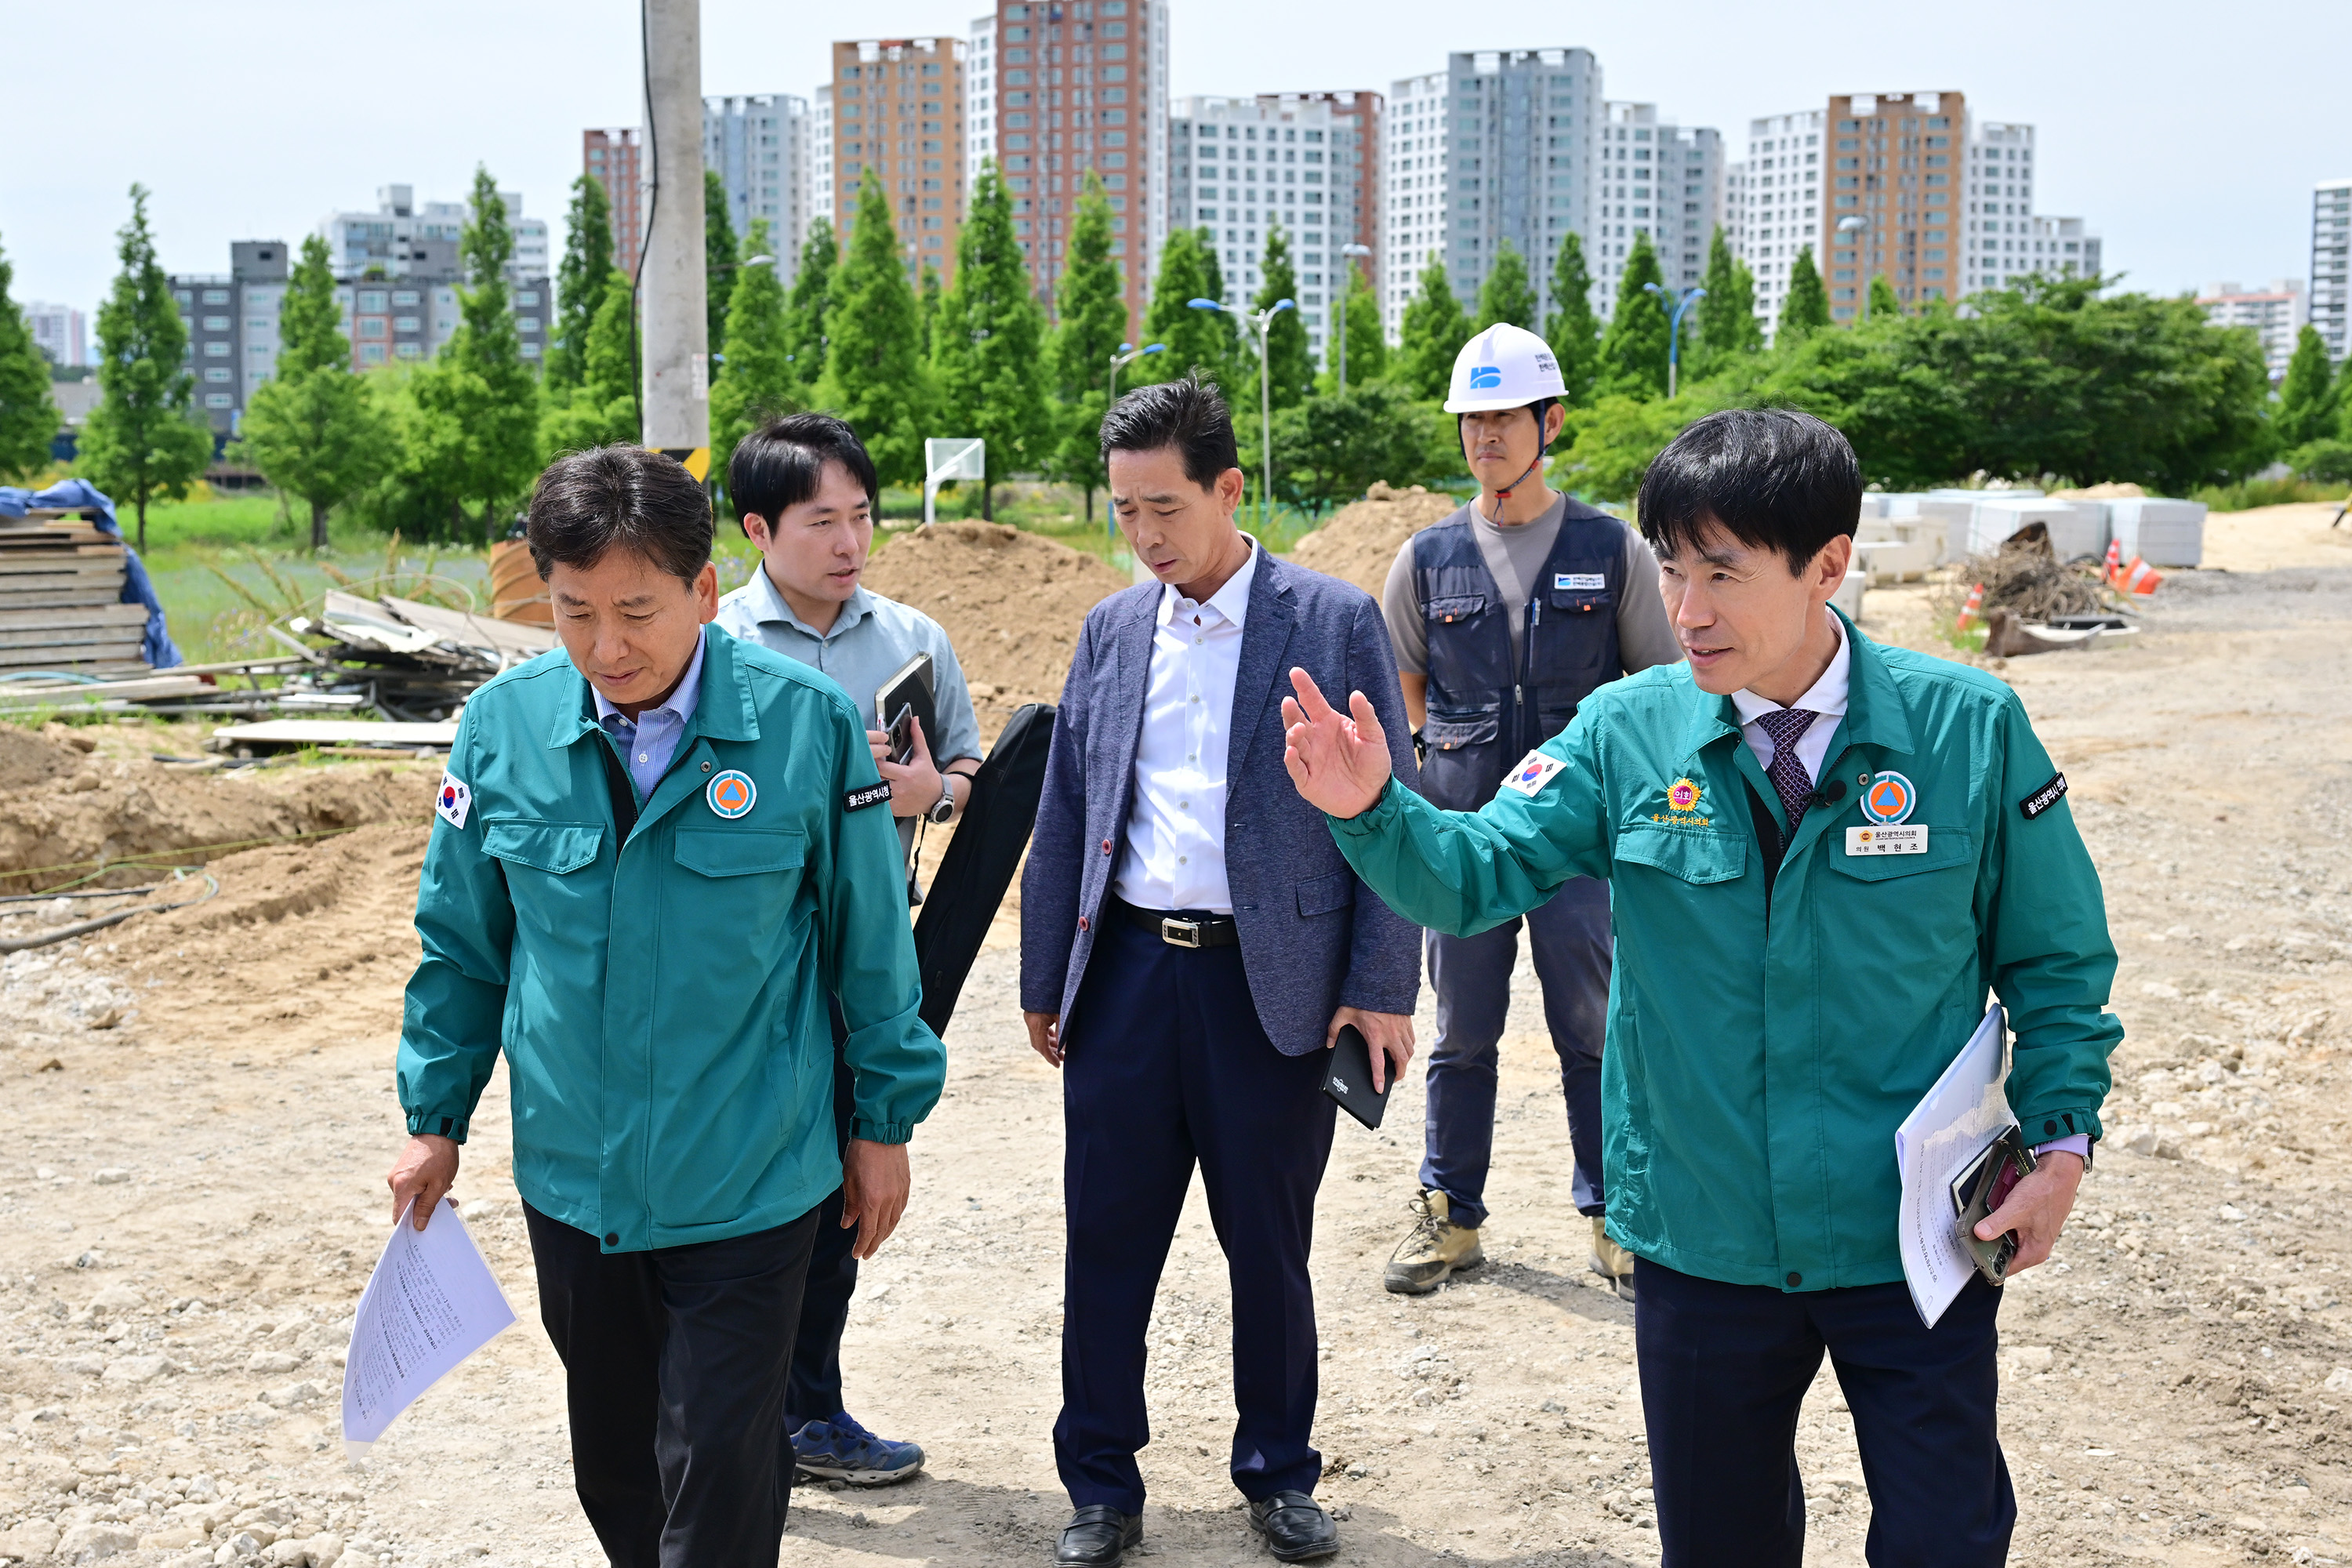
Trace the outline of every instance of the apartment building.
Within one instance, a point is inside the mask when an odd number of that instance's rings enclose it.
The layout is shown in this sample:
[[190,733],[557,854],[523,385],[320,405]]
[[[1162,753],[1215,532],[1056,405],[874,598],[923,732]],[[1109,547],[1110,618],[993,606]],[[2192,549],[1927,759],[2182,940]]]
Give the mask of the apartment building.
[[1087,169],[1099,174],[1113,214],[1113,254],[1122,267],[1131,331],[1138,331],[1150,300],[1153,267],[1168,233],[1171,126],[1168,107],[1169,0],[999,0],[992,13],[972,23],[970,46],[987,81],[983,105],[973,109],[971,161],[994,157],[1007,180],[1019,235],[1039,296],[1051,304],[1066,257],[1071,215]]
[[[1582,233],[1595,279],[1622,265],[1634,225],[1656,230],[1659,203],[1656,181],[1642,181],[1643,199],[1604,221],[1600,189],[1605,113],[1601,67],[1591,52],[1578,47],[1453,53],[1445,70],[1395,80],[1388,95],[1381,174],[1386,197],[1381,299],[1386,330],[1395,339],[1422,270],[1432,258],[1441,261],[1465,311],[1474,310],[1480,287],[1502,245],[1508,242],[1526,258],[1538,298],[1538,320],[1550,310],[1551,262],[1566,232]],[[1655,173],[1654,126],[1643,166]],[[1629,216],[1636,204],[1645,210],[1642,219]]]
[[[411,184],[389,184],[378,188],[375,211],[331,213],[320,221],[319,231],[329,243],[331,264],[339,273],[358,273],[373,268],[390,270],[403,263],[402,250],[410,241],[460,241],[471,207],[466,202],[415,202]],[[551,256],[548,226],[544,219],[526,216],[520,193],[499,192],[513,241],[513,253],[504,270],[509,282],[518,286],[550,275]]]
[[1776,331],[1787,294],[1790,269],[1799,251],[1811,246],[1817,268],[1826,261],[1821,240],[1821,215],[1823,210],[1825,110],[1811,109],[1755,118],[1748,122],[1743,157],[1726,171],[1722,225],[1734,257],[1747,262],[1754,278],[1754,309],[1768,340]]
[[89,363],[87,318],[83,311],[67,305],[42,301],[29,301],[24,309],[33,342],[54,364],[64,366],[79,366]]
[[966,203],[965,85],[966,43],[954,37],[835,41],[828,97],[830,140],[826,187],[816,209],[827,211],[845,245],[853,226],[863,176],[870,169],[881,179],[911,278],[928,264],[950,279]]
[[216,437],[234,436],[241,426],[242,413],[253,392],[274,374],[278,346],[278,319],[289,270],[288,247],[282,240],[233,242],[229,274],[173,276],[168,280],[188,336],[187,363],[196,378],[195,401]]
[[704,167],[719,173],[727,193],[730,220],[739,237],[748,237],[753,220],[766,221],[780,277],[791,286],[806,235],[811,198],[811,105],[804,97],[782,93],[706,98],[703,111]]
[[[1726,165],[1721,134],[1711,128],[1684,128],[1660,119],[1654,103],[1608,102],[1595,168],[1597,244],[1588,247],[1588,264],[1593,278],[1591,306],[1604,320],[1615,310],[1619,282],[1633,236],[1649,234],[1666,287],[1679,291],[1703,283],[1711,236],[1725,202]],[[1551,256],[1539,258],[1548,280]]]
[[586,129],[583,133],[583,172],[604,186],[610,214],[615,264],[635,279],[642,257],[646,222],[642,128]]
[[1313,353],[1319,363],[1334,321],[1331,305],[1346,277],[1344,246],[1366,244],[1360,236],[1377,229],[1376,201],[1365,190],[1379,116],[1375,93],[1271,95],[1239,99],[1196,97],[1179,101],[1170,118],[1170,224],[1203,230],[1217,253],[1228,304],[1244,305],[1260,289],[1265,245],[1277,224],[1286,235],[1296,278],[1296,303]]
[[2332,362],[2341,363],[2352,348],[2352,178],[2318,183],[2314,195],[2310,270],[2309,319],[2320,334]]
[[2247,289],[2231,281],[2211,283],[2196,300],[2211,325],[2222,328],[2252,328],[2262,344],[2269,374],[2274,384],[2284,378],[2301,329],[2310,319],[2304,279],[2273,279],[2265,289]]

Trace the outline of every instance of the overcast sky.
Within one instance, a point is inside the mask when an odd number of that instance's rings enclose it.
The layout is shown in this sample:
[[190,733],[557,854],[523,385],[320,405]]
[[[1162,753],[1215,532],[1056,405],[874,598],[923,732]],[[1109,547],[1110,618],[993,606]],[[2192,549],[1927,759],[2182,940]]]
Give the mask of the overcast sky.
[[[1489,6],[1474,16],[1447,5],[1382,0],[1317,5],[1172,0],[1174,94],[1372,88],[1435,68],[1455,49],[1583,46],[1598,55],[1609,97],[1654,101],[1678,123],[1717,127],[1736,149],[1749,117],[1822,105],[1832,92],[1960,89],[1977,116],[2039,126],[2039,211],[2087,218],[2127,286],[2162,292],[2306,273],[2309,195],[2316,180],[2352,174],[2352,6],[2342,0],[2286,0],[2227,16],[2178,0],[1898,8],[1800,0],[1772,5],[1689,0],[1669,6]],[[0,248],[16,266],[15,298],[62,300],[92,310],[108,286],[131,183],[148,184],[163,265],[173,271],[226,272],[232,238],[299,238],[330,211],[371,207],[380,184],[411,183],[419,200],[462,198],[478,161],[560,229],[583,127],[640,121],[637,8],[630,0],[415,0],[391,9],[289,0],[93,0],[71,5],[17,0],[6,8],[10,77],[0,115]],[[705,92],[811,92],[827,67],[828,15],[905,37],[967,31],[975,0],[870,0],[855,6],[703,0]]]

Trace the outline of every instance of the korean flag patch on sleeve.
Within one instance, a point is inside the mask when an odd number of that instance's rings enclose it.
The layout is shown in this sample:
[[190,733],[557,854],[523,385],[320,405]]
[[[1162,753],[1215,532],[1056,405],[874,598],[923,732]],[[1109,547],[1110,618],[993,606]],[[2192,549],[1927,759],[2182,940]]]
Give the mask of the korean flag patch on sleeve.
[[452,773],[445,772],[436,797],[436,813],[456,828],[464,829],[470,810],[471,795],[469,787]]
[[1538,751],[1532,751],[1506,776],[1502,786],[1532,798],[1566,765],[1561,760],[1545,755]]

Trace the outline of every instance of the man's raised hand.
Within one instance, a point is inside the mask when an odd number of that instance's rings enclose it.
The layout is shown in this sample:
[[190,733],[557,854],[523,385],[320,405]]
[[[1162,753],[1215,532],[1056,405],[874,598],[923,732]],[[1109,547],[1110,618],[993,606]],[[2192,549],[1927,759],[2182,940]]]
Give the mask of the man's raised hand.
[[1350,692],[1348,715],[1332,708],[1305,669],[1294,667],[1289,674],[1296,695],[1281,704],[1286,730],[1285,764],[1302,797],[1333,817],[1352,818],[1376,804],[1391,775],[1391,763],[1383,730],[1369,700],[1360,691]]

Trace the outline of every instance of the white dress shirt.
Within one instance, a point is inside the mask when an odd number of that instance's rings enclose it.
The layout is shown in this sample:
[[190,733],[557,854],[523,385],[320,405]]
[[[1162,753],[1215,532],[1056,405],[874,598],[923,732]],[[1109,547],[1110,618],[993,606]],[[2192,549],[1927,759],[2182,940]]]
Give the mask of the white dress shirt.
[[1258,557],[1254,541],[1249,560],[1205,603],[1186,598],[1172,585],[1163,586],[1152,644],[1144,712],[1134,766],[1133,801],[1113,882],[1115,894],[1135,908],[1232,913],[1223,840],[1233,704],[1249,594]]
[[[1797,740],[1794,749],[1809,777],[1817,783],[1831,743],[1848,706],[1851,653],[1843,626],[1836,615],[1824,607],[1837,638],[1836,652],[1824,672],[1798,701],[1788,706],[1820,715]],[[1730,694],[1740,720],[1743,739],[1768,774],[1775,753],[1775,743],[1758,721],[1760,716],[1780,710],[1782,706],[1743,688]]]

